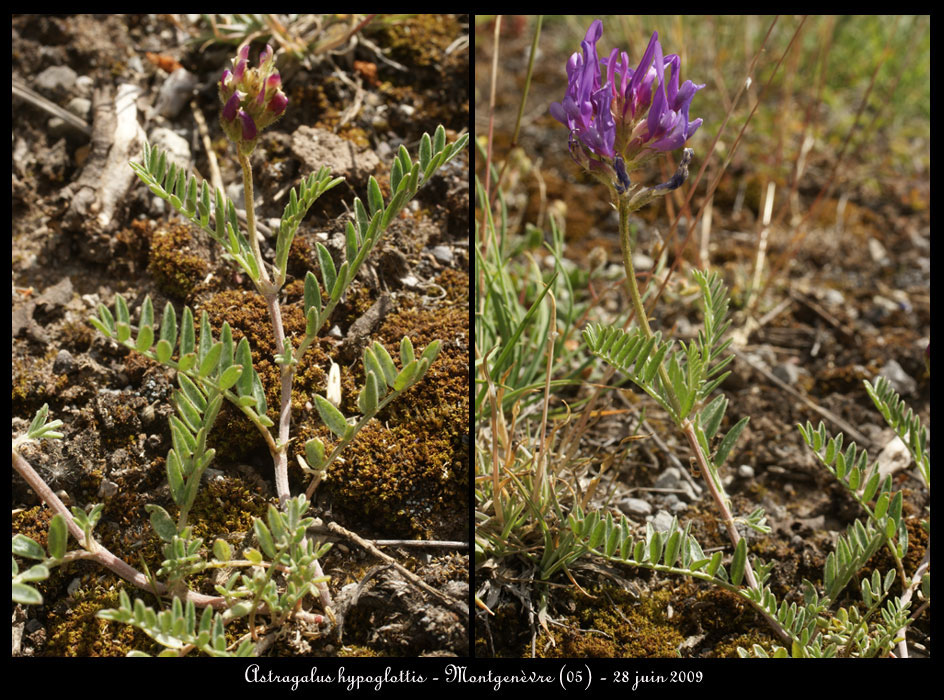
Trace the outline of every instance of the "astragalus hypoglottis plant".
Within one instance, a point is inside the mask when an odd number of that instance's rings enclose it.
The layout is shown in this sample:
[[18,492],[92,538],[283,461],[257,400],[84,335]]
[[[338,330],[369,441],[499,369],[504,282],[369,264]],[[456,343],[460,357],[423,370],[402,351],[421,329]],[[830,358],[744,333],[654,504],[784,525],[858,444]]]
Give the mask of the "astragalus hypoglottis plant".
[[[326,394],[311,396],[312,413],[330,431],[331,439],[306,439],[297,460],[308,481],[303,493],[292,494],[287,476],[293,435],[292,391],[296,374],[315,354],[309,352],[392,221],[439,169],[465,149],[467,135],[448,144],[443,126],[420,138],[416,159],[401,145],[391,163],[387,201],[375,177],[369,177],[365,199],[354,197],[338,264],[324,245],[316,244],[319,275],[309,270],[301,282],[304,331],[293,336],[283,321],[290,248],[303,219],[318,197],[342,183],[324,166],[289,191],[286,206],[273,232],[273,259],[263,257],[256,215],[251,157],[264,130],[277,122],[289,107],[271,45],[252,63],[249,43],[243,45],[218,81],[222,126],[239,163],[246,204],[243,226],[234,201],[177,165],[162,149],[146,144],[140,161],[130,164],[142,182],[181,216],[208,234],[264,301],[276,354],[271,360],[279,369],[279,406],[270,408],[257,366],[260,350],[225,321],[214,331],[206,311],[197,316],[188,305],[179,310],[169,301],[158,316],[149,296],[135,309],[118,293],[111,308],[101,304],[90,323],[110,341],[175,371],[177,384],[168,426],[172,445],[164,462],[171,507],[148,504],[149,521],[162,543],[163,561],[157,571],[141,570],[108,551],[94,536],[103,507],[68,509],[19,452],[23,441],[60,437],[45,408],[37,414],[26,435],[12,446],[14,467],[55,512],[45,549],[22,534],[13,539],[14,555],[41,562],[21,572],[14,558],[14,600],[27,604],[41,602],[31,582],[47,577],[50,567],[83,558],[97,561],[143,589],[142,597],[133,600],[122,590],[118,609],[102,611],[99,617],[136,626],[164,646],[168,656],[198,651],[215,656],[251,654],[263,650],[292,617],[322,627],[333,622],[332,599],[320,564],[329,547],[317,543],[308,528],[317,523],[308,509],[315,489],[376,414],[425,377],[441,349],[438,339],[419,349],[405,336],[392,354],[381,342],[368,342],[361,355],[364,383],[356,389],[356,415],[344,415],[337,372],[323,367],[329,379]],[[194,534],[193,509],[203,478],[217,454],[207,440],[225,402],[241,413],[262,436],[271,456],[278,505],[270,504],[264,517],[252,521],[253,544],[237,549],[222,536],[209,541]],[[235,644],[225,638],[228,623],[243,618],[251,631]],[[228,573],[211,586],[213,594],[195,592],[197,579],[220,569]],[[162,595],[170,604],[160,609],[145,601],[145,593]],[[81,549],[67,550],[70,534]]]
[[[771,648],[740,649],[742,654],[806,657],[907,655],[907,629],[928,603],[914,601],[930,596],[929,553],[920,562],[905,564],[910,542],[901,489],[861,448],[810,424],[799,426],[804,440],[861,509],[861,516],[838,536],[834,551],[826,558],[821,580],[807,581],[785,601],[772,590],[771,573],[776,563],[753,556],[745,532],[770,533],[763,507],[739,513],[721,475],[751,416],[726,417],[730,401],[721,390],[732,361],[728,290],[717,272],[694,269],[689,288],[701,298],[702,328],[688,341],[678,342],[666,330],[653,330],[637,281],[631,213],[684,184],[696,152],[684,146],[704,121],[689,116],[702,85],[680,78],[681,58],[665,54],[654,32],[638,64],[618,49],[597,54],[604,27],[597,19],[566,66],[567,86],[563,99],[551,105],[549,114],[569,129],[568,148],[575,162],[604,188],[618,219],[618,232],[633,324],[587,324],[583,330],[584,347],[594,359],[583,374],[592,389],[613,368],[645,396],[634,397],[682,436],[693,470],[709,490],[718,527],[728,540],[727,548],[705,551],[694,535],[691,522],[646,523],[643,530],[628,517],[600,508],[591,497],[600,480],[592,472],[581,482],[568,472],[567,456],[555,452],[563,428],[545,431],[549,395],[567,381],[554,381],[553,364],[561,356],[558,324],[557,275],[567,273],[562,265],[541,281],[540,293],[511,340],[527,336],[527,324],[549,322],[538,352],[523,351],[547,359],[542,422],[527,428],[538,437],[523,445],[514,432],[525,421],[521,395],[538,393],[533,386],[513,385],[514,371],[494,371],[513,351],[506,347],[479,346],[483,372],[481,395],[490,421],[479,453],[477,560],[492,570],[500,570],[502,560],[522,560],[539,599],[533,617],[548,630],[548,583],[562,583],[580,558],[594,554],[614,563],[705,581],[732,593],[755,609],[778,640]],[[883,379],[864,387],[881,413],[905,443],[929,492],[929,434]],[[645,185],[638,167],[663,153],[683,148],[672,177],[661,184]],[[504,303],[504,276],[488,267],[478,312],[487,320]],[[885,549],[893,566],[857,580],[856,575],[879,549]],[[487,579],[478,591],[483,609],[499,599],[499,584]],[[528,606],[528,597],[519,585],[512,594]],[[482,239],[494,247],[487,224]],[[920,524],[929,531],[929,517]]]

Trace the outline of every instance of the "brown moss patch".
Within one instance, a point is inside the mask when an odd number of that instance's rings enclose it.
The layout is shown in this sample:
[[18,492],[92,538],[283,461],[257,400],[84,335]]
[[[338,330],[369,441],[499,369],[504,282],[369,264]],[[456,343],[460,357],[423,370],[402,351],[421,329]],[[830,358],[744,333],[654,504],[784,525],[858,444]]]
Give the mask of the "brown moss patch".
[[215,539],[233,533],[243,533],[251,531],[254,517],[264,519],[268,503],[262,495],[258,486],[248,484],[239,477],[231,475],[224,479],[212,479],[202,485],[191,511],[190,522],[193,528],[193,537],[203,537],[209,548]]
[[547,658],[643,658],[674,657],[684,637],[667,615],[667,607],[672,595],[668,590],[657,591],[638,599],[623,589],[608,587],[590,590],[591,598],[572,588],[569,597],[575,607],[573,614],[564,618],[565,627],[562,631],[552,630],[557,645],[551,645],[545,631],[540,634],[537,643],[537,655]]
[[[119,588],[106,589],[97,585],[88,589],[80,588],[73,596],[68,606],[55,606],[48,616],[47,624],[50,634],[44,655],[79,657],[123,657],[133,648],[153,655],[159,653],[162,648],[145,634],[132,626],[104,620],[95,616],[100,610],[119,607]],[[126,590],[132,600],[141,595],[137,589]]]
[[[419,536],[455,539],[467,537],[469,447],[468,368],[468,311],[458,309],[402,310],[388,315],[376,337],[396,359],[402,335],[409,335],[418,353],[436,338],[442,342],[440,354],[421,382],[378,414],[378,420],[363,429],[344,456],[344,463],[333,465],[326,481],[338,508],[361,518],[393,536]],[[355,413],[356,394],[353,385],[349,392],[345,386],[344,411]],[[363,369],[358,362],[354,370],[356,387],[363,384]]]
[[187,299],[196,287],[205,277],[209,269],[207,262],[193,252],[195,246],[191,228],[186,225],[176,224],[159,228],[152,234],[148,269],[160,290],[168,296],[181,300]]

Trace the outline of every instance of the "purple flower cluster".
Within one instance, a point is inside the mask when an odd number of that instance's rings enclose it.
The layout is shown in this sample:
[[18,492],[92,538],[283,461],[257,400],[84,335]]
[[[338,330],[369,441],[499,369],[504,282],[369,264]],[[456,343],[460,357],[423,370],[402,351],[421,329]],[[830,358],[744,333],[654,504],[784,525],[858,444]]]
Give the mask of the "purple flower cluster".
[[268,43],[260,55],[258,68],[248,67],[249,43],[239,49],[237,56],[233,61],[233,68],[224,70],[219,85],[219,93],[223,108],[221,115],[221,124],[228,137],[236,143],[242,154],[247,155],[254,149],[259,132],[277,120],[285,111],[288,101],[281,89],[281,78],[274,66],[274,55],[272,47]]
[[702,123],[702,119],[689,120],[689,109],[694,94],[705,86],[687,80],[679,87],[680,59],[678,55],[663,56],[657,33],[653,33],[643,57],[635,69],[630,66],[628,53],[614,48],[606,58],[598,58],[596,45],[603,33],[602,21],[594,20],[581,43],[581,51],[573,54],[567,63],[568,89],[563,101],[550,105],[550,114],[570,129],[570,147],[575,159],[584,167],[618,177],[619,183],[624,185],[626,162],[632,166],[654,152],[674,150],[682,146]]

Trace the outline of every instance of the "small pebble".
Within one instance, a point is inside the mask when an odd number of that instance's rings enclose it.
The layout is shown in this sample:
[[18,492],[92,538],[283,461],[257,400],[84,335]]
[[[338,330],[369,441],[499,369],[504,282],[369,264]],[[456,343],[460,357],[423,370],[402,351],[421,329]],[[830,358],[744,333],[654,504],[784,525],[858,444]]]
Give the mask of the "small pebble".
[[34,88],[39,92],[54,97],[63,97],[69,93],[75,85],[78,76],[74,70],[67,66],[51,66],[37,75],[34,84]]
[[648,270],[652,268],[654,264],[653,258],[642,253],[635,253],[633,256],[633,264],[637,270]]
[[98,497],[105,501],[110,500],[117,492],[119,488],[115,482],[107,479],[103,479],[98,490]]
[[94,80],[91,76],[83,75],[76,78],[75,86],[76,90],[80,97],[91,97],[94,86]]
[[75,97],[66,104],[67,110],[78,117],[88,122],[91,114],[91,100],[83,97]]
[[890,257],[882,243],[874,238],[869,238],[868,245],[869,254],[874,262],[880,265],[888,265],[891,261]]
[[754,476],[754,470],[751,466],[746,464],[738,465],[737,473],[738,477],[744,479],[752,479]]
[[665,510],[661,510],[651,519],[651,524],[656,531],[667,531],[671,527],[673,520],[673,516]]
[[[917,382],[907,374],[896,360],[890,359],[886,364],[879,372],[880,375],[885,376],[896,392],[903,396],[912,395],[917,389]],[[872,382],[875,383],[876,377]]]
[[668,467],[658,477],[654,485],[656,488],[673,489],[678,488],[681,480],[681,472],[675,467]]
[[197,84],[197,78],[183,67],[177,69],[166,78],[160,89],[156,104],[157,111],[160,115],[171,119],[177,116],[190,99]]
[[55,374],[67,374],[73,371],[75,367],[75,360],[69,351],[65,349],[61,349],[58,353],[54,361],[52,369]]
[[689,502],[694,502],[700,499],[700,492],[696,491],[696,487],[687,482],[681,482],[678,487],[681,491],[680,497]]
[[430,250],[434,258],[443,265],[451,265],[453,261],[453,253],[450,247],[442,245],[437,245]]
[[41,621],[35,618],[31,618],[27,620],[24,627],[27,634],[31,634],[39,630],[44,629]]
[[845,305],[845,298],[840,291],[833,289],[826,289],[823,293],[823,301],[829,305],[839,307]]
[[617,504],[618,508],[626,514],[632,516],[640,517],[641,518],[650,515],[652,511],[652,507],[646,500],[635,498],[625,498]]
[[161,127],[152,130],[148,137],[149,141],[152,146],[157,146],[166,152],[168,159],[189,170],[192,158],[190,147],[188,141],[170,129]]
[[791,363],[782,363],[773,367],[771,371],[773,375],[788,385],[795,385],[799,377],[799,370],[797,366]]

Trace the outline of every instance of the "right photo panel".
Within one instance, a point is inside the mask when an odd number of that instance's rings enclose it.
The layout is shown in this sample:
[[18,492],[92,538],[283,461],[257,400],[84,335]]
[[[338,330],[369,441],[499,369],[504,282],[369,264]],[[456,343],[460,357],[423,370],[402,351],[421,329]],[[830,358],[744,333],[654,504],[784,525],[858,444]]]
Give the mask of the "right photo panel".
[[[483,15],[475,17],[474,96],[474,615],[472,653],[479,659],[702,659],[758,657],[930,657],[930,16]],[[681,663],[653,674],[626,664],[622,677],[570,662],[566,669],[587,669],[596,684],[700,683],[702,674]],[[582,687],[591,681],[576,671],[560,682]]]

